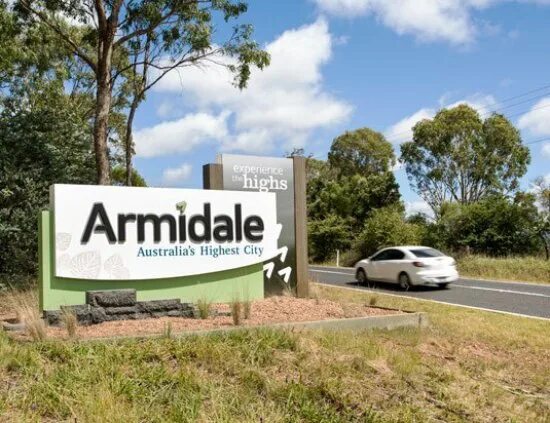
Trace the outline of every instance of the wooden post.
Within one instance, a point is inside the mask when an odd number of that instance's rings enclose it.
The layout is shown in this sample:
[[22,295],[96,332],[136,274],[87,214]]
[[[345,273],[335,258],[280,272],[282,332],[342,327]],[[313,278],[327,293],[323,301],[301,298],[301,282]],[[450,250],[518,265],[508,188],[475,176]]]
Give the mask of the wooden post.
[[309,297],[308,257],[307,222],[306,193],[306,159],[303,157],[293,157],[294,181],[294,195],[295,217],[295,231],[296,265],[296,296],[304,298]]
[[206,189],[223,190],[223,166],[220,164],[207,164],[203,166],[203,188]]

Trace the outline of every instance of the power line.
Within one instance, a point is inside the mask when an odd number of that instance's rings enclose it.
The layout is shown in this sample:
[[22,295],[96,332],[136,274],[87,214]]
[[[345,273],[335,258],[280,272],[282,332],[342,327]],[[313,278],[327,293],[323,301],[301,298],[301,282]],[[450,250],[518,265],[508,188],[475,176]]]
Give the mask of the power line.
[[[545,94],[538,95],[534,97],[526,99],[516,103],[500,108],[499,108],[492,110],[488,110],[480,114],[481,117],[495,113],[497,113],[503,110],[507,109],[526,103],[545,97],[549,95],[550,93],[543,93]],[[485,109],[489,108],[487,106],[483,106],[484,110]]]
[[550,141],[550,137],[546,137],[544,138],[532,141],[523,144],[525,145],[529,145],[534,144],[545,141]]
[[[546,96],[550,94],[550,93],[543,93],[528,99],[503,107],[492,110],[489,110],[480,114],[481,118],[482,117],[493,114],[503,110],[511,108],[516,106],[533,101]],[[493,105],[485,106],[483,108],[487,108],[496,105],[505,103],[510,101],[516,99],[527,96],[534,93],[550,88],[550,85],[547,85],[540,87],[512,97],[510,97],[499,102],[493,103]],[[518,112],[511,115],[505,116],[508,118],[517,116],[525,113],[529,111],[532,111],[550,107],[550,103],[549,105],[545,105],[523,111]],[[389,141],[392,143],[401,141],[401,135],[406,135],[410,132],[408,130],[393,135]]]

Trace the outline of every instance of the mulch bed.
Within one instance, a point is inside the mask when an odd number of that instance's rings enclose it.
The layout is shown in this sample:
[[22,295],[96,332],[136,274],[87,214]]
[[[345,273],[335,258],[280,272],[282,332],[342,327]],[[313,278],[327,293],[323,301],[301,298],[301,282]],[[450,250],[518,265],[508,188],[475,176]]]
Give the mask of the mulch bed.
[[[252,302],[250,315],[248,319],[244,319],[244,311],[240,311],[242,316],[240,326],[245,327],[281,323],[300,322],[399,314],[399,311],[379,308],[361,304],[339,303],[324,299],[303,299],[286,296],[277,296]],[[233,319],[230,315],[220,315],[202,319],[175,317],[165,317],[154,319],[114,321],[88,326],[78,326],[76,336],[80,339],[88,339],[125,336],[143,336],[160,335],[166,332],[168,325],[173,334],[185,332],[218,329],[234,327]],[[57,327],[47,327],[47,338],[62,339],[69,338],[66,329]],[[227,304],[212,304],[211,309],[222,313],[229,314],[231,307]],[[18,338],[28,338],[22,333],[13,333]]]

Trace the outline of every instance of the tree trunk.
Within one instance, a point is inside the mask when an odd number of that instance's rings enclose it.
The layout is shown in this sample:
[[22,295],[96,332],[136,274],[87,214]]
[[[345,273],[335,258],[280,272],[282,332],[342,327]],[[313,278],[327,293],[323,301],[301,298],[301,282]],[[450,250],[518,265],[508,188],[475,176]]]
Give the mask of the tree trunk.
[[109,115],[111,99],[110,86],[101,82],[98,86],[97,90],[96,109],[94,127],[94,147],[96,160],[97,178],[98,185],[110,185],[110,169],[107,140],[108,134]]
[[94,126],[93,130],[94,140],[94,148],[96,160],[97,176],[97,181],[98,185],[110,185],[110,169],[108,145],[108,130],[110,110],[112,97],[111,86],[111,67],[112,45],[108,42],[104,42],[102,46],[98,50],[100,54],[98,59],[97,74],[96,105]]
[[133,169],[132,165],[133,147],[133,135],[132,128],[136,110],[139,104],[137,97],[134,97],[130,109],[127,121],[126,135],[125,140],[125,149],[126,171],[126,186],[132,186],[132,173]]

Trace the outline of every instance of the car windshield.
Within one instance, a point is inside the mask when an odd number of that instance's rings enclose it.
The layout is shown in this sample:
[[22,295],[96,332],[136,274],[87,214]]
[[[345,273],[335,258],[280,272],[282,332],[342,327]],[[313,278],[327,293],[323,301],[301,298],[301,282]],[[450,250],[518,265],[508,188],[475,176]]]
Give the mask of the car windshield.
[[435,249],[429,248],[420,248],[416,249],[410,249],[410,252],[414,255],[419,258],[425,258],[440,257],[445,255],[441,252]]

